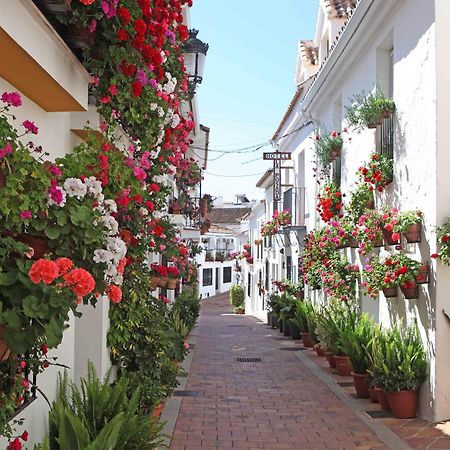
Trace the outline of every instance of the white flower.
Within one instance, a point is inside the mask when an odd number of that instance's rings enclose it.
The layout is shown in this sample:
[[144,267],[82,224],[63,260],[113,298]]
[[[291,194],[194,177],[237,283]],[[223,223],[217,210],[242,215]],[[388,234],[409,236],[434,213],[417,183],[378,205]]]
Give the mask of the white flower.
[[180,122],[180,118],[178,114],[174,114],[172,119],[171,126],[172,128],[176,128]]
[[126,245],[122,239],[118,237],[108,237],[107,242],[107,250],[108,250],[114,254],[114,258],[117,262],[118,261],[124,257],[125,257],[127,249]]
[[87,188],[85,184],[83,183],[81,179],[77,178],[67,178],[63,184],[65,192],[66,192],[69,197],[76,197],[79,199],[83,199],[87,192]]
[[90,177],[85,181],[89,194],[90,194],[97,198],[98,197],[102,194],[102,187],[101,182],[94,177]]
[[94,255],[93,259],[95,263],[106,263],[114,259],[114,255],[113,252],[107,250],[101,249],[97,249],[94,251]]
[[109,236],[110,235],[116,235],[118,232],[118,222],[113,216],[107,215],[105,216],[100,217],[99,222],[103,224],[108,231]]
[[167,61],[167,57],[164,51],[161,51],[162,63],[165,63]]
[[165,113],[163,108],[162,107],[158,107],[157,109],[157,113],[159,117],[163,117]]
[[139,211],[140,211],[140,214],[144,217],[148,216],[149,214],[149,213],[147,209],[143,207],[141,207]]
[[150,105],[150,109],[151,111],[155,111],[158,107],[157,103],[151,103]]
[[115,201],[111,199],[108,199],[104,201],[104,207],[110,212],[116,212],[118,211],[116,202]]

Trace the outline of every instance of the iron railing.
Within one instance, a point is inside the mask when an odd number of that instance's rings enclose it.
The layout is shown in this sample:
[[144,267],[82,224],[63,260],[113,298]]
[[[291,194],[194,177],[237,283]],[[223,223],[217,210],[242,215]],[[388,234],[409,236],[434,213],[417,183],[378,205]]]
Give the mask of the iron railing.
[[384,119],[384,120],[379,128],[379,143],[380,153],[392,161],[394,157],[394,119],[392,114],[390,117]]

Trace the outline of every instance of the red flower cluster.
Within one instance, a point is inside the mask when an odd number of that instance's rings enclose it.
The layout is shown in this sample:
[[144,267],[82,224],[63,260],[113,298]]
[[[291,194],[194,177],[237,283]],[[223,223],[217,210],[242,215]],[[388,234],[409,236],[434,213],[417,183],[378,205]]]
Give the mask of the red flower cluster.
[[343,217],[342,208],[342,196],[340,191],[336,189],[333,183],[324,187],[322,191],[318,195],[318,204],[316,208],[320,215],[323,221],[328,222],[334,217]]
[[171,278],[178,278],[180,274],[180,272],[178,268],[174,266],[170,266],[168,267],[167,268],[167,275]]
[[371,185],[371,189],[375,189],[381,192],[384,190],[385,186],[389,184],[392,180],[393,176],[392,169],[392,162],[384,156],[374,152],[371,156],[370,162],[365,166],[359,167],[358,172],[363,180],[367,183]]
[[115,285],[111,285],[107,287],[106,293],[108,297],[111,301],[115,303],[119,303],[121,301],[122,297],[122,292],[120,288]]

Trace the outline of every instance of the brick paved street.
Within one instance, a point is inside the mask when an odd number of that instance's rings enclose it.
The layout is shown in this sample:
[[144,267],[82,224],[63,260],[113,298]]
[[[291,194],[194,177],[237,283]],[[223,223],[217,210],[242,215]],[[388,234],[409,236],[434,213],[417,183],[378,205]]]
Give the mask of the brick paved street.
[[[198,338],[186,388],[198,397],[184,397],[178,417],[170,448],[171,450],[228,449],[281,449],[385,449],[393,447],[387,445],[347,406],[298,358],[296,352],[280,350],[284,348],[301,347],[296,343],[283,339],[282,335],[251,317],[232,315],[227,293],[204,301],[197,331]],[[237,358],[245,357],[261,358],[261,362],[238,362]]]

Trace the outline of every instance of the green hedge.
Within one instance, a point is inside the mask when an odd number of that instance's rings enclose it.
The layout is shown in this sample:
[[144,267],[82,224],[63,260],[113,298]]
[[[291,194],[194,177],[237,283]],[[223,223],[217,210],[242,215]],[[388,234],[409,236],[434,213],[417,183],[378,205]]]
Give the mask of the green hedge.
[[237,308],[242,306],[243,305],[245,300],[244,289],[241,285],[233,285],[230,290],[230,300],[232,305]]

